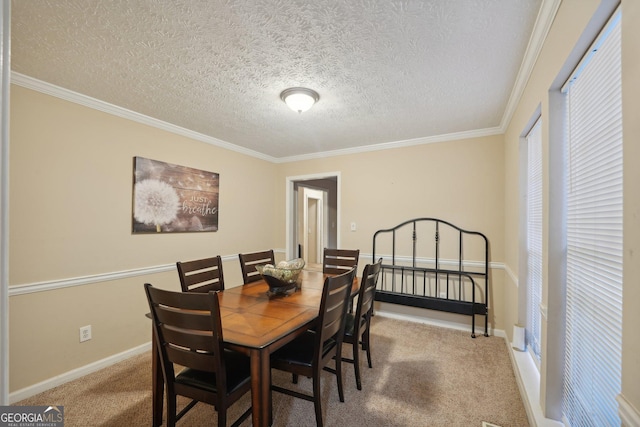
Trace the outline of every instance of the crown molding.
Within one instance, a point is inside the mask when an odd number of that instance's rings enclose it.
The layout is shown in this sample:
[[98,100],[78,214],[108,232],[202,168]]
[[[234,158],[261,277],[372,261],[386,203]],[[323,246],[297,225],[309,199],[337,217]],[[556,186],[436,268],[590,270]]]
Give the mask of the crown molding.
[[502,118],[500,126],[496,127],[384,143],[287,157],[277,158],[215,138],[132,111],[46,82],[12,71],[11,76],[11,83],[46,94],[120,117],[144,124],[199,141],[273,163],[286,163],[354,154],[434,143],[496,135],[504,133],[523,94],[546,38],[562,0],[543,0],[513,88]]
[[10,83],[29,89],[90,108],[150,126],[199,141],[273,163],[285,163],[361,153],[457,140],[496,135],[503,133],[503,128],[497,127],[439,135],[364,146],[281,158],[276,158],[215,138],[150,117],[55,85],[12,71]]
[[12,71],[11,74],[11,83],[74,103],[123,118],[147,125],[195,140],[270,162],[275,162],[276,158],[215,138],[157,119],[82,94]]
[[343,149],[281,158],[275,160],[276,163],[284,163],[323,158],[383,150],[392,149],[450,141],[467,139],[497,135],[504,133],[503,129],[499,127],[467,131],[411,139],[363,146]]
[[500,127],[501,133],[505,132],[520,101],[538,58],[542,49],[547,36],[562,1],[563,0],[543,0],[522,62],[513,88],[504,113]]

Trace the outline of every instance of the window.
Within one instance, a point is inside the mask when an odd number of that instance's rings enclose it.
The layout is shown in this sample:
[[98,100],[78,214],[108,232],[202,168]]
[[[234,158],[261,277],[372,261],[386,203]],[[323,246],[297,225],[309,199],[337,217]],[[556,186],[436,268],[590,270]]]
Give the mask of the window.
[[527,314],[526,337],[527,346],[539,365],[540,361],[540,352],[541,330],[540,308],[542,292],[542,153],[541,122],[539,118],[526,137],[527,149],[527,198],[526,202],[527,230],[527,278],[526,282],[527,290]]
[[622,279],[622,160],[622,128],[620,12],[618,11],[604,29],[563,89],[566,97],[566,141],[567,147],[566,172],[566,238],[567,248],[566,271],[566,344],[563,386],[563,420],[567,426],[620,426],[620,421],[615,398],[621,389]]

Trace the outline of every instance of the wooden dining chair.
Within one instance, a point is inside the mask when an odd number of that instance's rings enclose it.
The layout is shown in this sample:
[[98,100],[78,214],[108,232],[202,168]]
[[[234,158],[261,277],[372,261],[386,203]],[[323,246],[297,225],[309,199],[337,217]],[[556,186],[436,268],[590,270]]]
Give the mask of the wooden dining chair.
[[239,258],[244,284],[247,284],[261,279],[260,273],[256,270],[256,266],[260,265],[269,264],[275,265],[274,250],[267,250],[267,251],[239,254]]
[[[144,286],[150,308],[157,348],[152,351],[158,351],[166,387],[167,411],[167,427],[173,427],[180,418],[200,401],[214,406],[218,413],[218,427],[226,427],[227,409],[251,389],[250,362],[248,356],[224,348],[218,296],[216,292],[203,293],[187,292],[176,292],[158,289],[147,283]],[[177,395],[193,400],[177,413]],[[239,426],[251,413],[251,407],[234,422],[233,426]]]
[[[352,269],[340,275],[326,278],[324,283],[318,319],[315,330],[308,330],[300,336],[273,353],[271,359],[271,368],[292,373],[296,384],[299,375],[312,378],[314,394],[310,395],[272,384],[272,390],[306,400],[314,402],[316,421],[318,427],[323,425],[321,405],[320,386],[320,378],[322,369],[336,374],[340,402],[344,402],[341,362],[342,341],[344,333],[346,308],[356,271]],[[335,369],[327,365],[331,359],[335,359]]]
[[342,360],[353,364],[354,367],[357,389],[362,390],[361,382],[359,357],[360,351],[359,345],[362,345],[362,349],[366,351],[369,368],[372,368],[370,337],[370,324],[373,311],[373,305],[378,277],[381,269],[382,261],[382,257],[376,263],[366,265],[364,269],[358,294],[358,301],[356,307],[355,314],[349,312],[346,316],[344,342],[353,345],[353,359],[343,358]]
[[205,293],[211,291],[215,291],[224,290],[224,280],[222,264],[222,260],[220,256],[190,261],[176,263],[181,286],[183,292],[196,292]]
[[357,269],[359,257],[359,250],[339,249],[335,249],[325,248],[323,254],[323,273],[328,274],[341,274],[353,268]]
[[[359,250],[343,249],[335,249],[325,248],[323,254],[323,274],[340,274],[352,268],[357,270],[359,258]],[[355,296],[348,302],[348,312],[352,314],[353,308],[353,302]]]

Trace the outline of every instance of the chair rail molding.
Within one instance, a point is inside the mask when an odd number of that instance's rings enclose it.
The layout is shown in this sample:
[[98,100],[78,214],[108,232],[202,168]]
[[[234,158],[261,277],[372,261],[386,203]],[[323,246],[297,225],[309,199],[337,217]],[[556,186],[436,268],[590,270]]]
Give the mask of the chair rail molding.
[[[8,287],[8,297],[13,296],[48,291],[70,287],[87,285],[97,283],[153,274],[162,273],[176,270],[175,262],[170,264],[166,264],[112,272],[54,280],[15,285]],[[237,254],[222,256],[222,262],[238,262]],[[275,249],[274,253],[284,253],[284,249]]]
[[619,405],[619,413],[623,426],[628,427],[640,427],[640,411],[637,409],[626,400],[622,394],[619,394],[616,399]]
[[176,267],[174,263],[170,264],[107,273],[55,280],[16,285],[9,287],[9,297],[13,296],[48,291],[70,287],[86,285],[101,282],[110,281],[139,276],[165,272],[174,270]]

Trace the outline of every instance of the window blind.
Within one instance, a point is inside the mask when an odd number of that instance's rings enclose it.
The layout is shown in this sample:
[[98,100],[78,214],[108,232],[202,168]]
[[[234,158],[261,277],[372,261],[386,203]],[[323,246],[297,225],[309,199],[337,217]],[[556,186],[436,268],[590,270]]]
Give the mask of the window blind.
[[621,68],[620,12],[618,11],[607,25],[566,86],[568,162],[567,169],[567,258],[566,341],[565,372],[563,382],[563,415],[565,424],[572,426],[620,426],[620,421],[615,398],[621,389],[622,282],[623,218]]
[[527,223],[527,312],[526,339],[528,347],[534,358],[540,363],[541,322],[540,309],[542,290],[542,153],[541,120],[539,119],[526,137],[527,145],[527,201],[526,205]]

